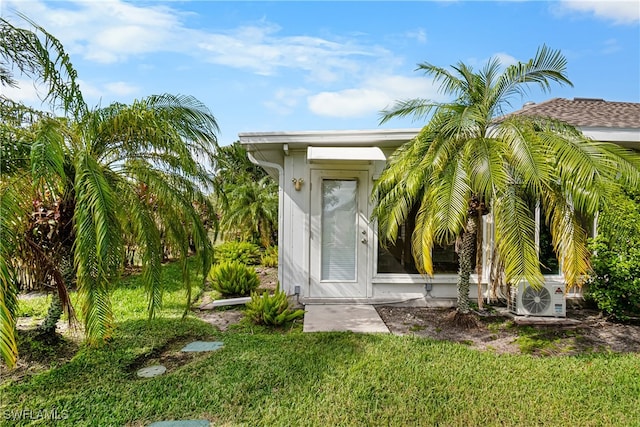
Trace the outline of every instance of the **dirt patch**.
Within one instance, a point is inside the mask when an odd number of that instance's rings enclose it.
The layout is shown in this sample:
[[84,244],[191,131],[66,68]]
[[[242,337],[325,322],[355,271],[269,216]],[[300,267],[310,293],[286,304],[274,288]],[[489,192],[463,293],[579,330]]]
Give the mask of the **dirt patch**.
[[154,365],[163,365],[168,372],[174,369],[202,359],[211,353],[209,352],[182,352],[181,349],[190,342],[197,340],[201,340],[201,337],[182,337],[174,338],[162,346],[154,349],[137,357],[133,362],[128,365],[127,369],[132,376],[136,376],[136,372],[142,368]]
[[257,290],[259,292],[266,290],[272,292],[276,289],[278,282],[278,271],[277,267],[268,267],[260,266],[255,268],[257,274],[260,281],[260,285]]
[[244,312],[237,309],[219,309],[217,310],[203,310],[196,313],[197,317],[202,320],[216,327],[221,331],[225,331],[232,325],[239,323],[244,316]]
[[29,329],[17,329],[17,341],[19,356],[15,369],[9,370],[3,362],[0,362],[0,383],[7,381],[20,381],[27,377],[52,368],[63,365],[69,361],[77,352],[79,348],[79,340],[76,340],[72,337],[61,335],[57,333],[52,335],[43,335],[38,329],[33,328]]
[[491,351],[499,354],[512,353],[525,353],[542,356],[549,355],[572,355],[599,352],[640,353],[640,325],[621,324],[610,322],[595,311],[586,309],[567,309],[567,317],[580,321],[572,325],[532,325],[528,326],[516,325],[512,317],[498,312],[477,317],[477,325],[470,328],[461,328],[454,325],[452,321],[454,309],[383,306],[377,306],[377,311],[392,333],[400,335],[410,334],[422,337],[463,343],[480,350]]

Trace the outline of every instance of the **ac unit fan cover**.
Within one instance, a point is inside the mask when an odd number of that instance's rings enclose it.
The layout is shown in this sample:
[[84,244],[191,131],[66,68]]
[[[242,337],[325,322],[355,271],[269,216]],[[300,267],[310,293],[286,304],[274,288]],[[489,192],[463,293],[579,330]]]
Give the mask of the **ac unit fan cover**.
[[526,286],[522,296],[522,305],[530,314],[538,314],[546,312],[548,310],[551,303],[551,296],[547,288],[544,287],[537,289],[531,286]]

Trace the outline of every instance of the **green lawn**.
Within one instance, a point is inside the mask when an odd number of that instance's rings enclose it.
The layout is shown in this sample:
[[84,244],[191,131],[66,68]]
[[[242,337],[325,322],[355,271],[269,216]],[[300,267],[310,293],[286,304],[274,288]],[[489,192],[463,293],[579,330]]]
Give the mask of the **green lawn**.
[[[303,334],[300,327],[274,332],[245,324],[223,333],[193,317],[181,320],[183,294],[176,283],[169,287],[164,318],[149,323],[145,319],[143,294],[136,281],[129,279],[113,299],[126,300],[118,311],[119,326],[113,340],[100,349],[82,348],[70,363],[20,381],[3,384],[0,390],[1,424],[22,410],[31,410],[31,418],[37,418],[37,411],[51,415],[54,409],[61,420],[12,422],[8,425],[40,425],[101,426],[144,425],[157,420],[207,418],[215,425],[399,425],[468,426],[472,425],[563,426],[640,426],[640,355],[603,354],[580,357],[537,358],[529,356],[497,355],[475,351],[461,345],[409,337],[344,333]],[[222,340],[226,346],[220,351],[172,360],[168,374],[152,379],[137,379],[135,369],[145,365],[146,358],[169,353],[191,339]]]

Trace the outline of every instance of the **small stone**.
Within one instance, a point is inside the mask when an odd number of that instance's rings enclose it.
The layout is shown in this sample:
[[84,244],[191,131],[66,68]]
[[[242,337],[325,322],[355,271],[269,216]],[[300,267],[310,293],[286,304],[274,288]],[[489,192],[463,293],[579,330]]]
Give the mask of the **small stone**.
[[136,374],[140,377],[146,378],[150,378],[158,376],[164,374],[166,371],[166,367],[162,365],[155,365],[140,369],[139,369]]
[[221,342],[215,342],[197,341],[188,344],[180,350],[183,352],[196,352],[215,351],[220,349],[225,345]]

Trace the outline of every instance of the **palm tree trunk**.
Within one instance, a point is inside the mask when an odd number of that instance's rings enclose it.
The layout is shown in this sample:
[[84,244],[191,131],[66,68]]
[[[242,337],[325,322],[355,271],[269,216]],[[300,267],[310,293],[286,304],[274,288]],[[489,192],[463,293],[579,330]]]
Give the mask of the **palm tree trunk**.
[[54,292],[45,318],[39,329],[45,335],[49,335],[51,336],[55,334],[57,322],[59,321],[61,317],[63,312],[63,308],[62,303],[59,296],[57,292]]
[[476,240],[477,226],[477,215],[469,215],[465,229],[462,235],[462,242],[459,254],[459,271],[457,287],[457,313],[468,314],[470,310],[469,290],[470,288],[470,277],[472,270],[472,260],[475,255],[474,246]]
[[476,243],[476,263],[477,285],[477,298],[478,310],[483,310],[483,299],[482,276],[482,255],[483,233],[482,210],[478,210],[477,215]]

